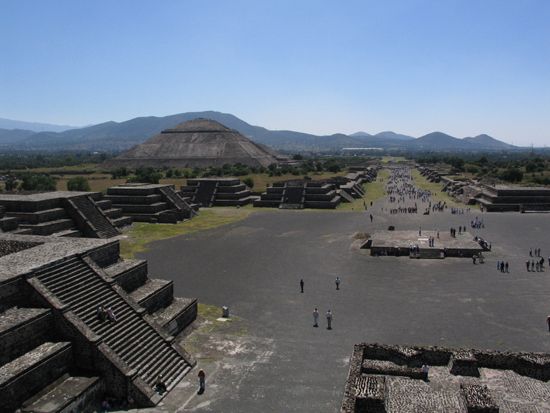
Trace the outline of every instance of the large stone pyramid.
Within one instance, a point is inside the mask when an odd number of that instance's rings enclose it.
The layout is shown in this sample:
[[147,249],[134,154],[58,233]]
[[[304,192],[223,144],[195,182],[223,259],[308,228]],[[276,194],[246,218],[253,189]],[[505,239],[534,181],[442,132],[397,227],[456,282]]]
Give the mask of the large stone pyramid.
[[138,145],[123,153],[108,163],[114,166],[125,166],[138,167],[142,166],[163,167],[205,167],[239,163],[251,166],[267,166],[278,162],[277,155],[274,151],[264,146],[253,142],[239,133],[213,120],[199,118],[182,123],[171,129],[167,129],[149,139],[142,144]]

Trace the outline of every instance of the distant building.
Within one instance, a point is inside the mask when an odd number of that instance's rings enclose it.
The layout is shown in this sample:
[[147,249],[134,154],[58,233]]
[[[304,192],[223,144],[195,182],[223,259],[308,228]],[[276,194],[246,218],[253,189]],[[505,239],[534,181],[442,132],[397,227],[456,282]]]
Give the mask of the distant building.
[[275,164],[282,160],[276,152],[265,146],[252,141],[238,132],[212,120],[200,118],[182,123],[171,129],[167,129],[107,162],[106,166],[117,167],[123,166],[138,167],[174,167],[178,168],[189,167],[220,167],[226,164],[235,164],[239,163],[247,166],[264,167]]

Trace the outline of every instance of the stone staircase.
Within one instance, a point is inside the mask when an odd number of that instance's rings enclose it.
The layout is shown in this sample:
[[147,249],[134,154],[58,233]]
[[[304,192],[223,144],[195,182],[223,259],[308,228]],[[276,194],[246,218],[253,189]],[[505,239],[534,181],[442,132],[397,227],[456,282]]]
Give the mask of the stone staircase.
[[119,229],[132,224],[132,218],[128,216],[123,216],[123,212],[121,208],[114,208],[111,201],[107,199],[102,199],[98,200],[93,201],[96,205],[110,221],[114,227]]
[[148,312],[146,318],[169,334],[175,336],[181,332],[195,320],[197,313],[197,300],[193,298],[173,297],[173,281],[148,278],[147,261],[138,259],[120,261],[109,266],[104,269],[105,273],[110,277],[138,304]]
[[95,231],[96,236],[99,238],[108,238],[119,235],[119,231],[115,228],[111,222],[88,196],[81,196],[79,197],[75,197],[69,200],[69,203],[75,206],[77,210],[81,212],[89,223],[90,223]]
[[[164,336],[151,324],[143,318],[139,308],[121,294],[112,284],[109,278],[101,275],[81,257],[72,257],[35,271],[35,278],[57,300],[65,306],[64,311],[71,312],[97,336],[101,338],[101,343],[107,346],[131,371],[135,371],[143,383],[152,389],[156,379],[161,373],[169,391],[192,367],[191,363],[172,346],[170,338]],[[99,305],[111,306],[117,318],[116,322],[101,322],[96,315],[96,310]],[[151,404],[156,404],[159,400],[152,400]]]
[[197,186],[196,192],[195,192],[193,197],[193,201],[203,207],[208,207],[212,206],[213,201],[215,197],[216,190],[218,185],[218,181],[201,181]]
[[164,196],[173,206],[177,211],[189,217],[196,214],[191,205],[186,202],[172,187],[166,186],[161,188],[160,187],[160,191]]

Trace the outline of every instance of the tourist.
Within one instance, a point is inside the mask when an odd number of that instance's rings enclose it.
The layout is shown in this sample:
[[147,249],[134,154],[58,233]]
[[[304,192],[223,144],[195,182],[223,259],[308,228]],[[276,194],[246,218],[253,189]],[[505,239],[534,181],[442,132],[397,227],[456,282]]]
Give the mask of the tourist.
[[108,307],[106,310],[107,318],[112,322],[116,322],[117,320],[117,319],[114,312],[111,307]]
[[527,271],[530,271],[530,263],[528,259],[526,262]]
[[373,216],[374,215],[370,214],[370,221],[372,224],[373,220]]
[[339,288],[340,286],[340,282],[341,282],[339,277],[337,275],[335,282],[336,286],[336,290],[337,290],[341,289]]
[[330,330],[332,329],[332,323],[333,315],[330,309],[328,309],[326,314],[327,324],[327,329]]
[[429,368],[429,366],[425,364],[424,363],[421,367],[421,370],[424,375],[425,373],[425,380],[428,380]]
[[203,394],[205,390],[205,377],[206,377],[205,373],[202,369],[198,371],[199,385],[199,389],[198,394]]
[[96,313],[98,318],[100,322],[104,322],[106,319],[107,315],[105,310],[102,305],[99,305],[97,308]]
[[548,315],[547,318],[547,322],[549,333],[550,331],[550,315]]
[[505,268],[505,272],[508,273],[509,271],[509,263],[507,262],[506,261],[504,266]]
[[104,399],[101,403],[101,408],[103,412],[107,412],[111,410],[112,407],[107,399]]
[[313,315],[314,323],[313,327],[318,327],[319,312],[317,308],[315,308],[313,312]]
[[504,272],[504,263],[505,262],[501,261],[500,266],[500,271],[503,272]]
[[497,270],[501,269],[500,268],[500,262],[501,261],[497,260],[497,264],[496,267],[497,265]]
[[300,281],[300,285],[301,293],[304,293],[304,282],[302,278]]
[[167,391],[167,387],[164,381],[163,382],[163,378],[162,374],[159,374],[157,377],[154,387],[154,390],[161,395],[165,393]]

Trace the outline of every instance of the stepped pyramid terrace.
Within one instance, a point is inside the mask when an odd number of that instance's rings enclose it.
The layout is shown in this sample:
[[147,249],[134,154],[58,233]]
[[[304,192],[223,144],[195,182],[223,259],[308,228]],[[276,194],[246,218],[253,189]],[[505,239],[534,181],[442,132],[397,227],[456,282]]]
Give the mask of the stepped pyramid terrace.
[[229,128],[213,120],[199,118],[179,124],[173,128],[164,130],[141,144],[134,147],[108,162],[109,166],[117,167],[122,166],[139,167],[144,166],[157,167],[174,167],[178,168],[191,167],[206,167],[215,166],[220,167],[226,164],[240,164],[257,167],[265,167],[279,162],[282,158],[272,150],[247,138],[235,130]]
[[275,207],[283,209],[296,209],[311,208],[332,209],[336,208],[343,198],[336,192],[337,186],[333,184],[322,181],[296,180],[288,180],[274,183],[266,189],[266,192],[262,193],[260,199],[254,201],[254,207]]
[[257,197],[251,195],[250,189],[237,178],[200,178],[196,179],[187,179],[187,186],[182,186],[180,193],[183,197],[189,198],[190,202],[204,207],[217,206],[242,206],[253,202]]
[[0,231],[22,234],[41,235],[51,235],[61,237],[74,237],[109,238],[120,234],[118,229],[132,223],[131,218],[122,215],[122,209],[113,207],[110,201],[102,198],[102,194],[98,192],[82,192],[56,191],[31,194],[0,194]]
[[[0,234],[0,371],[1,411],[46,412],[90,411],[106,397],[129,401],[131,407],[151,407],[157,405],[167,393],[160,394],[153,389],[160,374],[169,393],[194,365],[194,359],[175,343],[175,336],[196,319],[197,299],[173,297],[173,282],[149,278],[146,260],[120,260],[118,240],[111,240],[6,234]],[[112,308],[117,322],[98,318],[97,308],[101,305]]]
[[112,204],[114,208],[120,209],[125,216],[129,216],[133,221],[167,223],[176,223],[183,220],[192,218],[197,212],[198,206],[190,203],[188,198],[183,197],[175,190],[173,185],[163,184],[129,183],[108,188],[104,199]]
[[550,188],[546,187],[534,187],[517,185],[489,184],[470,179],[464,179],[460,180],[451,178],[445,173],[439,170],[427,167],[418,167],[420,173],[432,182],[440,182],[444,185],[443,190],[458,200],[466,204],[473,205],[477,204],[487,212],[527,212],[550,211]]

